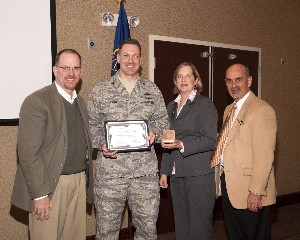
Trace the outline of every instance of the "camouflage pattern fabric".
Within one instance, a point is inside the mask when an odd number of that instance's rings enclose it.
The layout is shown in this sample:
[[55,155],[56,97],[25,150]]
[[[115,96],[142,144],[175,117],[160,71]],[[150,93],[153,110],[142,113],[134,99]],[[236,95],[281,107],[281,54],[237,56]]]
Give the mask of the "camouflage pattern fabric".
[[[143,239],[147,240],[156,239],[156,222],[158,214],[159,200],[159,186],[157,173],[158,169],[156,154],[152,145],[151,151],[118,153],[117,159],[105,158],[99,150],[96,165],[95,205],[97,212],[97,230],[96,239],[106,240],[107,239],[113,239],[117,240],[121,224],[121,218],[126,198],[127,198],[132,212],[132,217],[133,223],[136,229],[135,235],[135,239]],[[119,120],[148,120],[149,129],[156,131],[156,141],[160,141],[163,129],[169,129],[169,125],[167,113],[165,105],[161,92],[154,83],[139,76],[138,80],[131,94],[130,95],[118,78],[118,73],[108,80],[101,82],[92,91],[88,102],[89,122],[93,145],[94,148],[100,149],[105,142],[104,120],[108,120],[112,121]]]
[[[156,141],[160,141],[163,129],[168,129],[169,125],[167,113],[164,101],[161,92],[154,83],[141,77],[140,76],[130,96],[125,88],[118,78],[118,73],[109,80],[102,82],[92,90],[88,103],[89,121],[92,138],[93,147],[100,149],[105,142],[104,120],[148,120],[149,128],[157,133]],[[151,151],[137,152],[119,153],[117,159],[108,159],[101,156],[100,150],[98,158],[103,158],[98,163],[101,169],[96,173],[103,177],[111,178],[124,177],[139,177],[158,172],[157,160],[154,149],[152,146]]]
[[97,217],[97,229],[96,240],[118,240],[121,223],[121,220],[126,198],[128,199],[128,203],[132,213],[133,224],[136,228],[134,236],[134,240],[153,240],[157,239],[156,224],[159,208],[159,193],[158,174],[135,178],[116,178],[112,179],[100,178],[96,178],[95,195],[95,202]]

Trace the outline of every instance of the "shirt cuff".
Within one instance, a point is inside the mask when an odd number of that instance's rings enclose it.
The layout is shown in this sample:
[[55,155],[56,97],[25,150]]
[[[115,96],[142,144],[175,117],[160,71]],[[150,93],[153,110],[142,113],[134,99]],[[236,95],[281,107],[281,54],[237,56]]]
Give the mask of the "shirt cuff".
[[251,193],[258,196],[262,196],[262,194],[254,193],[256,192],[248,191]]
[[181,143],[181,147],[180,152],[183,153],[184,153],[184,146],[182,141]]
[[45,198],[49,196],[47,195],[37,198],[33,199],[35,200],[40,200]]

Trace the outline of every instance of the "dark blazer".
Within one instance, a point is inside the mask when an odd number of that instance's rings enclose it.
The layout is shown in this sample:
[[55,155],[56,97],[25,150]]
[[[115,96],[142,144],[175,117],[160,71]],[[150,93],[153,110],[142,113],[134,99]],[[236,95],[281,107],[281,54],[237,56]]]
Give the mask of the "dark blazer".
[[[66,159],[68,142],[67,124],[64,106],[62,97],[58,92],[54,83],[37,91],[27,97],[23,103],[20,112],[18,135],[18,157],[19,159],[11,201],[13,205],[30,212],[33,212],[33,199],[49,194],[50,199],[53,195],[56,187]],[[92,146],[89,132],[86,107],[82,98],[78,95],[77,100],[82,117],[87,146],[87,165],[92,166]],[[87,201],[92,202],[93,186],[93,180],[92,167],[89,167],[89,172],[87,182]]]
[[169,103],[167,108],[170,124],[170,129],[175,129],[176,139],[183,141],[184,149],[183,155],[179,150],[166,150],[163,154],[160,173],[162,174],[171,175],[175,160],[176,177],[182,177],[197,176],[207,174],[215,171],[209,167],[209,163],[212,152],[216,146],[217,130],[217,112],[214,105],[210,99],[197,93],[193,101],[188,100],[177,117],[176,118],[178,105],[175,101]]

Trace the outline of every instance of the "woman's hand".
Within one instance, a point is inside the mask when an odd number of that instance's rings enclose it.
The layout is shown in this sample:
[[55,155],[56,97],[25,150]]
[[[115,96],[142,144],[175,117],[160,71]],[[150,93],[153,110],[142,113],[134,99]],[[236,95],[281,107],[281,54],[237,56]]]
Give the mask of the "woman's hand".
[[166,188],[168,187],[167,179],[167,175],[163,174],[160,176],[160,182],[159,180],[160,186],[160,187],[165,189]]
[[161,144],[163,148],[170,149],[180,149],[184,146],[183,145],[182,141],[178,140],[173,141],[175,142],[170,143],[162,142]]

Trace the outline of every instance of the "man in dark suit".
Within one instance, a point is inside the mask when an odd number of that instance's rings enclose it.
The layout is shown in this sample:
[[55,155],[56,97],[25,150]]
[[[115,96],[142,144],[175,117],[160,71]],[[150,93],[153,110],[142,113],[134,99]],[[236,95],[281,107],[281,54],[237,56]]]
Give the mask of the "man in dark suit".
[[[89,203],[92,198],[92,167],[86,167],[91,164],[92,147],[89,133],[86,107],[82,98],[76,94],[75,89],[82,75],[81,60],[79,53],[71,49],[66,49],[58,52],[53,70],[56,79],[52,85],[43,88],[31,94],[24,100],[20,112],[18,136],[18,153],[19,161],[12,196],[12,204],[24,210],[29,212],[29,228],[31,240],[47,240],[86,239],[86,189]],[[85,171],[89,172],[87,180]]]
[[[216,169],[224,171],[221,177],[222,202],[226,227],[229,235],[229,239],[252,240],[258,240],[271,239],[268,219],[269,215],[270,205],[276,203],[276,192],[273,166],[276,137],[276,116],[272,107],[264,101],[256,97],[250,89],[252,82],[252,78],[249,73],[249,69],[245,66],[240,64],[235,64],[227,69],[225,81],[228,91],[234,100],[225,110],[223,119],[225,120],[232,108],[236,106],[234,117],[226,143],[221,156],[221,160]],[[211,164],[212,167],[217,164],[212,159]],[[221,141],[219,138],[217,149]],[[226,124],[224,122],[223,129]]]

